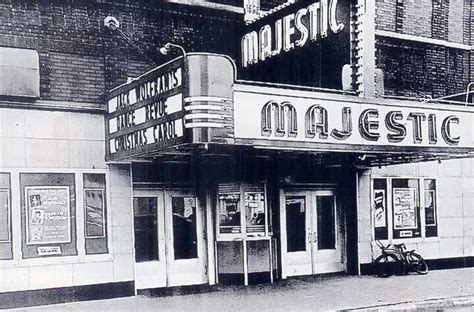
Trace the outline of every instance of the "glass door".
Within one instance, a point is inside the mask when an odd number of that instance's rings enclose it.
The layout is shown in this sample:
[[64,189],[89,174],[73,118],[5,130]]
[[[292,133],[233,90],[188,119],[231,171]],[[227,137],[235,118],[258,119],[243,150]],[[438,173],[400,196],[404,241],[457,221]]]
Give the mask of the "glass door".
[[204,237],[201,213],[196,195],[190,192],[165,191],[161,190],[134,190],[133,206],[134,212],[135,277],[135,284],[137,289],[155,288],[199,284],[208,282],[204,255]]
[[342,239],[343,235],[338,231],[338,218],[336,202],[336,197],[332,191],[313,191],[314,212],[313,217],[313,227],[315,234],[313,241],[313,274],[336,272],[343,271],[344,269],[342,258]]
[[155,191],[134,191],[133,205],[134,215],[134,236],[135,258],[135,285],[137,289],[166,287],[167,285],[165,242],[165,231],[163,201],[163,192]]
[[282,250],[286,252],[282,258],[282,269],[283,277],[289,276],[306,275],[312,274],[312,256],[313,232],[311,222],[311,193],[302,191],[300,192],[286,192],[281,200],[283,206],[281,212],[282,228],[281,240],[282,238]]
[[204,254],[204,238],[202,212],[199,207],[197,198],[195,194],[187,192],[165,191],[166,220],[166,228],[168,263],[168,286],[176,286],[202,284],[208,282]]
[[281,192],[281,224],[282,232],[281,236],[282,256],[282,272],[283,278],[290,276],[305,275],[344,271],[342,256],[342,234],[339,229],[336,197],[332,190],[311,190],[309,191],[293,191]]

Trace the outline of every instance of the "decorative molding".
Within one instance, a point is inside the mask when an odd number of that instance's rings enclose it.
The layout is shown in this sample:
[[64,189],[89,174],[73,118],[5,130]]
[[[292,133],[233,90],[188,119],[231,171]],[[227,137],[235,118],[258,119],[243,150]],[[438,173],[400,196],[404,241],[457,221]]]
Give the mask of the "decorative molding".
[[16,100],[0,99],[0,108],[32,109],[44,110],[59,111],[64,111],[84,113],[97,113],[101,114],[105,113],[106,109],[103,105],[95,103],[72,102],[58,101],[45,100],[25,101]]
[[376,30],[375,32],[376,36],[386,37],[418,42],[436,45],[439,45],[451,48],[466,50],[468,51],[473,50],[473,46],[442,40],[425,37],[405,34],[382,30]]

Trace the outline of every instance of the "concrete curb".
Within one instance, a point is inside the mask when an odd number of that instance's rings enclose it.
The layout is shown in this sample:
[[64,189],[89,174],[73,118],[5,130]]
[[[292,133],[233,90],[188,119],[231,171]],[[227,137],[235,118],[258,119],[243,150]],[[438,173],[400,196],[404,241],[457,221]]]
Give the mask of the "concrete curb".
[[402,311],[432,311],[445,308],[464,307],[474,307],[474,295],[465,296],[446,298],[441,298],[429,299],[421,301],[415,301],[381,305],[364,307],[352,309],[348,309],[340,310],[339,311]]

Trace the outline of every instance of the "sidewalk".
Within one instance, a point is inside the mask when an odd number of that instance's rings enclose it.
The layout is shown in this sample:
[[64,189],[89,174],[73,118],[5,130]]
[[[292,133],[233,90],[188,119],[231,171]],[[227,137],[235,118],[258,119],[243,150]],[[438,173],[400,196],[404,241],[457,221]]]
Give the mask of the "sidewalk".
[[266,285],[243,287],[216,286],[214,292],[192,295],[152,298],[141,296],[107,300],[80,302],[21,309],[20,311],[156,311],[307,311],[334,310],[367,310],[371,311],[388,310],[434,310],[438,307],[446,308],[463,306],[468,307],[474,306],[474,268],[463,269],[432,271],[425,276],[413,274],[406,276],[394,276],[386,279],[369,276],[344,276],[322,277],[317,276],[293,278],[270,285]]

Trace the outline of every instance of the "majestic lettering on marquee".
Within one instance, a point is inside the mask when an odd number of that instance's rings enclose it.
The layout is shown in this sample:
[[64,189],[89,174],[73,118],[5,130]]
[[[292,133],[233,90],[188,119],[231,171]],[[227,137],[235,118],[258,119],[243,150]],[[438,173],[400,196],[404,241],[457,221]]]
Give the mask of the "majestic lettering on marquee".
[[272,115],[274,112],[275,132],[275,136],[284,136],[287,132],[288,137],[295,137],[298,129],[296,115],[296,111],[294,107],[288,102],[284,102],[280,103],[273,101],[269,101],[263,106],[262,113],[262,136],[268,136],[272,134]]
[[[433,145],[437,144],[439,131],[444,142],[451,146],[458,146],[461,137],[455,134],[455,127],[459,127],[460,119],[454,114],[441,118],[441,128],[436,127],[438,118],[437,113],[429,113],[413,111],[406,113],[399,110],[390,110],[383,114],[376,108],[369,108],[362,110],[358,116],[353,116],[351,107],[342,107],[340,112],[341,118],[341,128],[330,129],[328,121],[330,112],[322,105],[317,104],[309,107],[305,113],[304,134],[305,138],[317,138],[325,141],[329,136],[340,141],[348,140],[353,133],[352,125],[353,121],[357,121],[359,135],[366,141],[378,142],[381,136],[380,129],[384,126],[387,140],[392,143],[399,143],[406,139],[408,126],[413,136],[412,143],[416,145],[426,143]],[[272,100],[264,104],[261,113],[261,134],[265,137],[296,137],[301,129],[297,128],[298,112],[292,104],[288,101],[279,102]],[[422,132],[427,127],[427,133]]]
[[265,25],[258,31],[253,31],[249,32],[243,36],[241,42],[242,66],[245,67],[276,56],[283,52],[287,52],[298,47],[303,47],[309,40],[313,42],[328,37],[330,32],[335,34],[341,32],[346,26],[337,20],[337,0],[320,0],[306,7],[300,9],[295,13],[289,14],[275,21],[274,25]]

